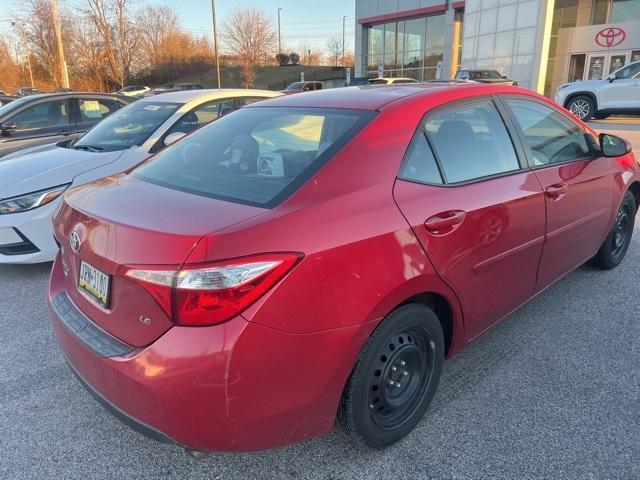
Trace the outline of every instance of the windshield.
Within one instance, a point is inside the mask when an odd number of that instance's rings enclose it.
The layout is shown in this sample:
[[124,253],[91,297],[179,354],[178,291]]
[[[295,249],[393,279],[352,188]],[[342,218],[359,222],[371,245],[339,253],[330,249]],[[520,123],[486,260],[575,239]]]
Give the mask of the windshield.
[[15,100],[7,104],[0,108],[0,117],[2,117],[6,114],[9,113],[18,108],[22,105],[33,100],[33,97],[29,98],[30,97],[24,97]]
[[502,79],[501,75],[495,70],[488,70],[484,71],[469,71],[469,78],[473,80],[490,79]]
[[158,185],[199,195],[264,207],[271,208],[285,199],[309,178],[371,119],[376,113],[351,110],[262,107],[249,107],[237,111],[206,126],[166,149],[133,171],[133,176]]
[[145,102],[139,101],[125,107],[111,115],[91,129],[71,147],[75,148],[88,147],[92,149],[103,151],[113,151],[127,149],[135,145],[140,146],[175,112],[180,108],[183,104],[162,102]]
[[295,82],[286,87],[286,90],[298,90],[302,89],[303,85],[303,83],[301,82]]

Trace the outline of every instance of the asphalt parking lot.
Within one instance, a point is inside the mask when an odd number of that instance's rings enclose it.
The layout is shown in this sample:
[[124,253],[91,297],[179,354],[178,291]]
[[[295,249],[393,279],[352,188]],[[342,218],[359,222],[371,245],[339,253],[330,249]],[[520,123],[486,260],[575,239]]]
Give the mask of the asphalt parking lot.
[[[615,270],[603,272],[585,265],[549,289],[447,362],[439,389],[427,416],[409,437],[386,451],[367,451],[355,448],[338,433],[272,451],[246,454],[214,454],[202,461],[194,461],[178,448],[159,444],[128,429],[102,409],[74,378],[63,359],[49,324],[44,298],[49,265],[0,267],[0,479],[29,479],[174,478],[187,479],[479,479],[492,478],[525,479],[640,479],[640,270],[640,232],[638,228],[624,263]],[[639,152],[640,134],[630,129]]]

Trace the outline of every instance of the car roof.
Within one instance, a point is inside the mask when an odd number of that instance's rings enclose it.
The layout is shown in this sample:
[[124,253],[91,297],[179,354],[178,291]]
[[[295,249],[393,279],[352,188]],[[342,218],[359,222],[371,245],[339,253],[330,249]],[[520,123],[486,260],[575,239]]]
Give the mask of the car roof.
[[[413,96],[435,95],[450,90],[478,87],[479,84],[462,83],[457,81],[441,81],[430,83],[413,83],[386,85],[375,85],[357,86],[320,90],[308,92],[298,95],[289,95],[263,101],[249,106],[257,108],[272,106],[322,108],[335,108],[369,110],[377,110],[390,103]],[[485,89],[491,89],[490,85],[481,85]]]
[[30,100],[36,100],[46,98],[64,97],[63,98],[79,96],[92,96],[109,97],[121,99],[127,101],[133,101],[128,97],[124,96],[115,94],[108,93],[94,92],[82,92],[73,91],[69,92],[43,93],[35,94],[19,98],[27,98]]
[[250,89],[200,89],[196,90],[189,90],[169,92],[142,98],[137,102],[150,102],[187,103],[196,100],[214,100],[219,98],[238,97],[251,97],[255,96],[274,97],[282,95],[278,92],[266,90]]

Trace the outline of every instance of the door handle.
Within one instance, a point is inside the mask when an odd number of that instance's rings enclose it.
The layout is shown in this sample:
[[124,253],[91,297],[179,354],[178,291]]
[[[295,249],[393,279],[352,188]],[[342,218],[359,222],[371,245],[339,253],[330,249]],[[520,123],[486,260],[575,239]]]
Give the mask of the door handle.
[[438,235],[446,234],[454,230],[460,226],[464,220],[466,213],[460,210],[452,210],[437,214],[427,219],[424,223],[426,229],[431,233]]
[[560,183],[549,186],[545,191],[547,197],[553,200],[558,200],[562,198],[567,192],[567,184],[563,183]]

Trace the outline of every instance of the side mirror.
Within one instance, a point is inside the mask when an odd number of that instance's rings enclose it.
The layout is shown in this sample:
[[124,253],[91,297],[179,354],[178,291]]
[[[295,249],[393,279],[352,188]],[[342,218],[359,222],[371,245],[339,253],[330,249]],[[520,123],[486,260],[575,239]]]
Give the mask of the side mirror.
[[599,136],[600,149],[605,157],[619,157],[625,155],[631,151],[631,144],[619,137],[613,135],[601,133]]
[[616,77],[614,73],[612,73],[607,76],[607,80],[611,83],[612,82],[616,79]]
[[163,142],[165,146],[168,146],[176,142],[182,138],[186,135],[184,132],[174,132],[165,137],[164,142]]
[[503,80],[504,79],[505,79],[509,78],[505,75],[502,75]]
[[15,122],[6,122],[1,124],[0,125],[0,132],[5,135],[7,135],[16,130],[17,130],[17,126]]

